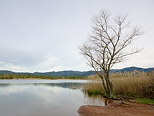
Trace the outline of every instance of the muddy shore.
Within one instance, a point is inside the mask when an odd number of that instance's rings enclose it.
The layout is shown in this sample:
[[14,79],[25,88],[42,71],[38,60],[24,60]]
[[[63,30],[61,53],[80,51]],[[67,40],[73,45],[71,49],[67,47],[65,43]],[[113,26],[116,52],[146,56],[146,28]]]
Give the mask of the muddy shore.
[[135,103],[125,102],[117,102],[109,104],[106,106],[92,106],[88,105],[82,106],[79,108],[78,112],[80,116],[154,116],[154,105],[148,105]]

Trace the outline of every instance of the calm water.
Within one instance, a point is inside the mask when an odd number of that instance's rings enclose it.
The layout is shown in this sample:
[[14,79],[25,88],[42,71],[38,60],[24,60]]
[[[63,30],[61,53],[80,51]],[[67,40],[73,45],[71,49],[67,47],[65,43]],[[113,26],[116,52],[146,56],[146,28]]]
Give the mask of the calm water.
[[0,116],[80,116],[77,112],[78,108],[83,105],[104,105],[104,100],[105,99],[100,96],[96,97],[90,97],[82,91],[83,85],[89,81],[83,80],[0,80]]

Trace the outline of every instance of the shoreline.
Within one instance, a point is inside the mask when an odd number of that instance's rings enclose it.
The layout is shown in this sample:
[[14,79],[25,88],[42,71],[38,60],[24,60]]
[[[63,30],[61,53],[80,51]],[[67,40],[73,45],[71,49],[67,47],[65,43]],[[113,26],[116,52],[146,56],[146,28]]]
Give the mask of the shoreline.
[[99,106],[87,105],[81,106],[78,110],[79,116],[150,116],[154,115],[154,105],[141,104],[137,103],[125,102],[121,101],[117,100],[119,101],[114,101],[114,102],[109,104],[105,106]]
[[58,78],[57,79],[55,78],[56,79],[44,78],[14,78],[12,79],[0,79],[1,80],[89,80],[87,79],[73,79],[69,78],[71,79],[68,78],[64,79],[63,77],[62,79]]

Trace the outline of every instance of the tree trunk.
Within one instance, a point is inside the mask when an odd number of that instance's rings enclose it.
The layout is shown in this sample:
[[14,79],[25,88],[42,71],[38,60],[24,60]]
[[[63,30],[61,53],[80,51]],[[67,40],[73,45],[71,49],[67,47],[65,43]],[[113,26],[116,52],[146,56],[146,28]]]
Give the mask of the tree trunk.
[[106,86],[107,88],[106,93],[107,97],[112,98],[113,96],[112,91],[113,93],[113,88],[112,83],[109,79],[109,72],[106,72],[105,76]]

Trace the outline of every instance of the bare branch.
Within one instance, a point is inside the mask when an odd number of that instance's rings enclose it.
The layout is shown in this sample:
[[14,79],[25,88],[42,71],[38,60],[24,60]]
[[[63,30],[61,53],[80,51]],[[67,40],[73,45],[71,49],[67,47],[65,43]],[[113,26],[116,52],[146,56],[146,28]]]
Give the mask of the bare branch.
[[80,52],[85,56],[87,60],[89,65],[92,67],[102,80],[103,86],[107,92],[111,90],[112,88],[112,84],[109,79],[109,73],[111,68],[114,64],[122,62],[125,57],[133,54],[138,53],[142,50],[135,50],[127,52],[125,49],[130,45],[137,36],[141,35],[140,29],[136,27],[133,28],[131,32],[129,26],[128,28],[127,16],[119,16],[115,18],[111,18],[111,17],[106,11],[102,11],[100,14],[100,15],[94,17],[93,20],[92,33],[90,36],[90,40],[80,48]]

